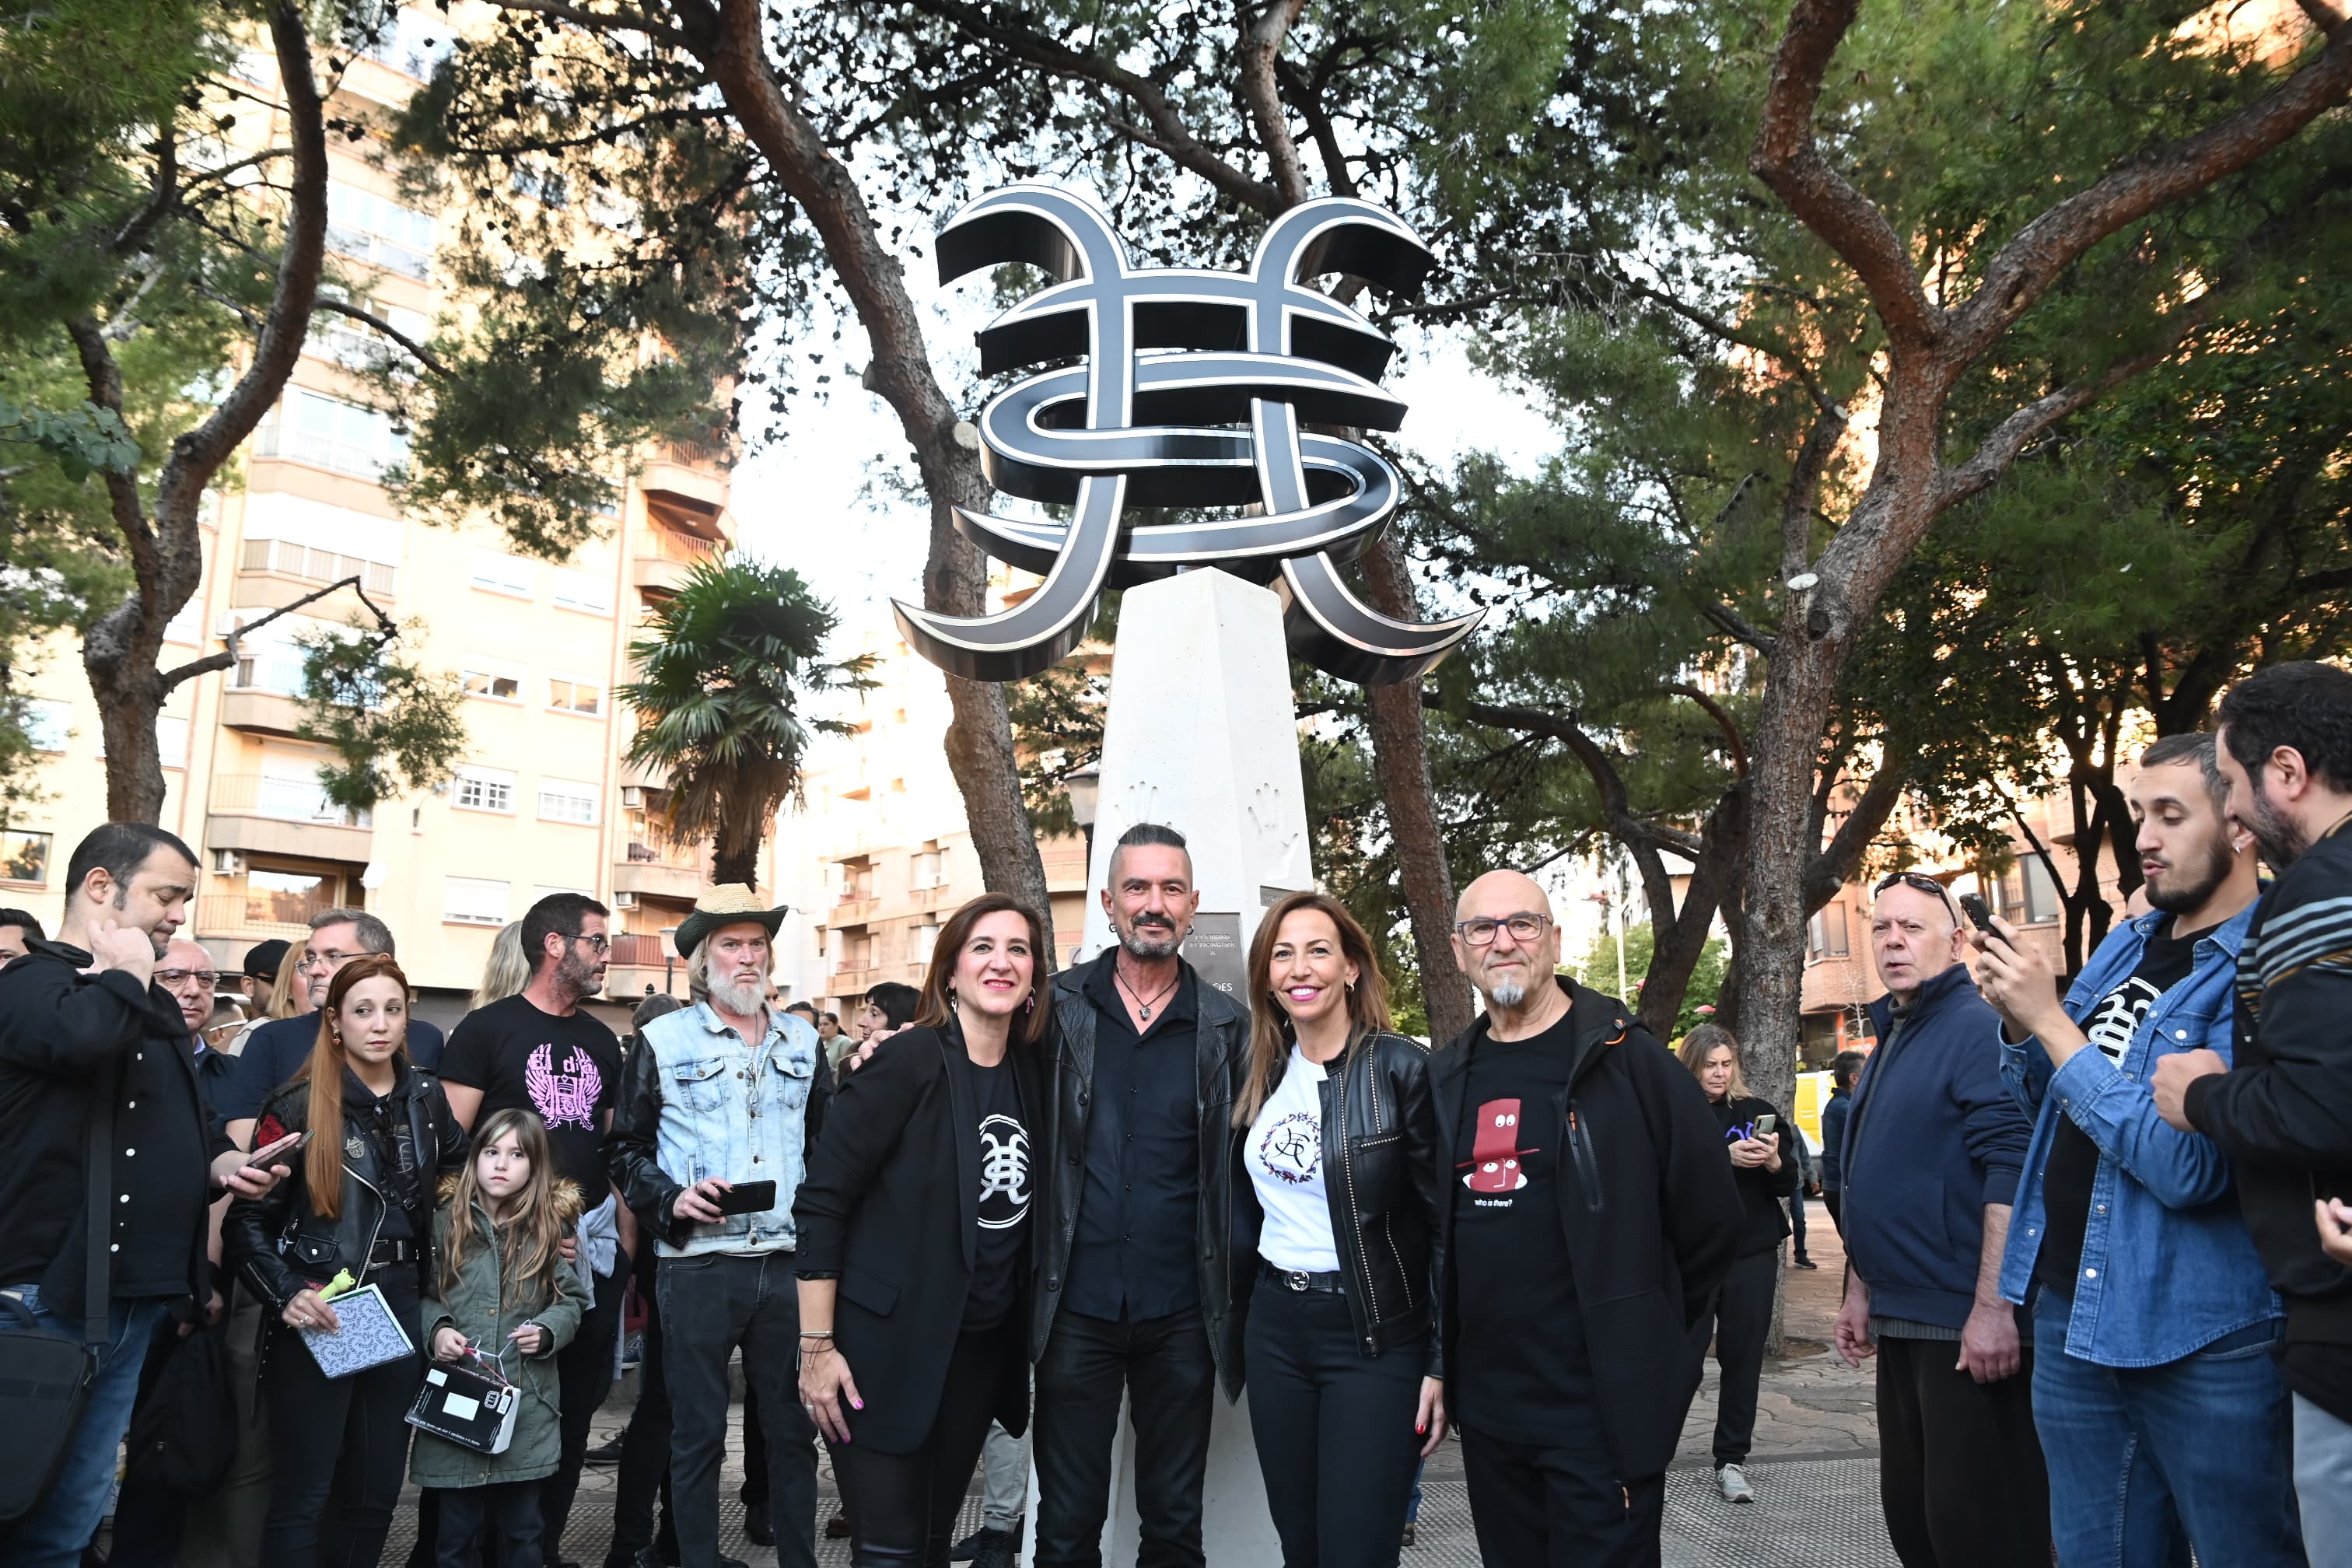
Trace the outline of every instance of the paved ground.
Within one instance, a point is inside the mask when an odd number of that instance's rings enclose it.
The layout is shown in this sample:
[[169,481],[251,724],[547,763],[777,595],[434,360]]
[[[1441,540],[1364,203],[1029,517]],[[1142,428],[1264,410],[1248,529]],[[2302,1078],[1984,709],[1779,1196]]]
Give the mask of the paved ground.
[[[1717,1375],[1711,1361],[1669,1480],[1664,1559],[1669,1565],[1837,1568],[1895,1568],[1877,1503],[1877,1447],[1870,1370],[1849,1368],[1828,1349],[1843,1270],[1843,1253],[1824,1210],[1816,1203],[1810,1210],[1809,1239],[1818,1271],[1788,1271],[1787,1354],[1766,1366],[1749,1472],[1759,1498],[1753,1505],[1727,1505],[1715,1493],[1710,1455]],[[1449,1443],[1428,1466],[1418,1543],[1404,1558],[1405,1568],[1443,1568],[1479,1563],[1462,1479],[1458,1445]],[[614,1470],[587,1471],[563,1556],[595,1568],[608,1542]],[[763,1568],[775,1561],[772,1550],[751,1546],[740,1534],[740,1452],[730,1448],[723,1489],[721,1551]],[[597,1442],[625,1423],[631,1392],[625,1384],[598,1416]],[[404,1507],[383,1561],[398,1565],[413,1540],[414,1510]],[[821,1542],[819,1563],[847,1568],[846,1542]],[[829,1472],[821,1469],[822,1512],[829,1518],[835,1492]],[[977,1525],[977,1500],[967,1504],[968,1524]]]

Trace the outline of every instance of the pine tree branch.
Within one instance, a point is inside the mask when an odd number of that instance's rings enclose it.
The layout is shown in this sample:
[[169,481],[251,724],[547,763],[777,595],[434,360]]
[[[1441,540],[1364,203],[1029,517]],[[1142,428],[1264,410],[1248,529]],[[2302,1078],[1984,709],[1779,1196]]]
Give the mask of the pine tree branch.
[[339,314],[362,322],[404,351],[428,372],[446,380],[451,374],[446,364],[422,343],[351,302],[321,295],[313,302],[313,311]]
[[398,623],[365,594],[361,575],[344,577],[295,599],[250,622],[232,628],[226,636],[226,646],[221,652],[206,655],[162,673],[160,679],[164,690],[206,673],[233,668],[238,659],[242,640],[261,627],[349,587],[375,618],[377,627],[370,634],[380,649],[399,636]]
[[1275,192],[1286,208],[1302,204],[1310,196],[1304,167],[1285,115],[1276,66],[1285,40],[1304,8],[1305,0],[1261,0],[1254,19],[1247,3],[1238,6],[1244,23],[1240,41],[1240,87],[1267,159]]

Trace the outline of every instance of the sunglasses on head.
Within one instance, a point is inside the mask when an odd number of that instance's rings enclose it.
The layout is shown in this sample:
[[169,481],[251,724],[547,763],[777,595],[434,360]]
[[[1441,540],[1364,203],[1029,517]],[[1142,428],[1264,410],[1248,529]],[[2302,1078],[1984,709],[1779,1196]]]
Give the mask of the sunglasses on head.
[[1914,871],[1899,871],[1886,875],[1874,888],[1874,896],[1883,893],[1898,883],[1936,896],[1950,912],[1957,926],[1960,921],[1960,913],[1948,888],[1935,878]]

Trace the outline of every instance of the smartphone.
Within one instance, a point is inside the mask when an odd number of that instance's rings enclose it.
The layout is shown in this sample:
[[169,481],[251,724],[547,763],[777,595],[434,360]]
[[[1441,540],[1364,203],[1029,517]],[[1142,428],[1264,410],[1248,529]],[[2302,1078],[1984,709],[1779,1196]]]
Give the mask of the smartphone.
[[1753,1136],[1758,1139],[1769,1138],[1774,1135],[1777,1123],[1777,1115],[1769,1113],[1758,1116],[1754,1126]]
[[722,1215],[737,1215],[769,1212],[775,1207],[777,1187],[773,1180],[735,1184],[718,1198],[716,1206]]
[[281,1157],[294,1153],[306,1145],[311,1136],[311,1131],[305,1130],[288,1134],[255,1151],[246,1158],[246,1165],[255,1168],[264,1168]]
[[1993,917],[1985,900],[1978,893],[1964,893],[1958,896],[1958,902],[1976,926],[1987,935],[1998,935],[1992,923]]

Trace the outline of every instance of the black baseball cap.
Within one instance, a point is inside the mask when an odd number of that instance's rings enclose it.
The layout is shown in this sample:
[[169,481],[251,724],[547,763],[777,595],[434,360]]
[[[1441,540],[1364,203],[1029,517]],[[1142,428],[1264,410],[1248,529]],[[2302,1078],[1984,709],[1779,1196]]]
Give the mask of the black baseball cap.
[[275,982],[291,944],[281,939],[273,939],[257,944],[246,953],[241,973],[247,977]]

